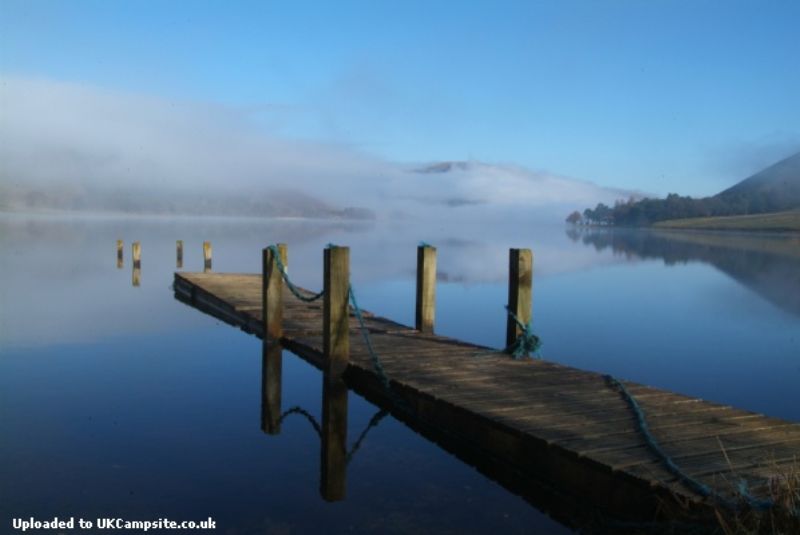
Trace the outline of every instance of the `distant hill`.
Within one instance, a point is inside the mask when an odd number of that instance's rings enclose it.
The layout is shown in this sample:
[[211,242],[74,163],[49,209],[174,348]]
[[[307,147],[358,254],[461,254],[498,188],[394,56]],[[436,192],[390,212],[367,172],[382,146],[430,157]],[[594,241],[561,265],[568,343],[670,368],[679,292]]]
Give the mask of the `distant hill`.
[[526,208],[549,206],[561,213],[565,206],[588,202],[611,202],[615,199],[634,195],[631,191],[601,187],[589,181],[556,174],[547,171],[530,169],[518,165],[499,163],[489,163],[476,160],[460,161],[447,160],[428,163],[409,169],[409,179],[405,183],[422,202],[456,208],[484,205],[514,205]]
[[470,169],[470,162],[460,161],[446,161],[442,162],[437,162],[415,170],[415,172],[424,174],[433,173],[446,173],[454,170],[467,171]]
[[747,204],[750,213],[758,213],[785,210],[800,207],[800,151],[747,178],[713,197],[731,204]]
[[672,193],[665,199],[650,199],[619,201],[612,207],[599,203],[595,209],[587,209],[581,214],[571,214],[567,221],[594,224],[624,226],[649,226],[659,221],[680,220],[690,218],[709,218],[772,213],[800,209],[800,152],[799,152],[764,169],[714,196],[697,199]]

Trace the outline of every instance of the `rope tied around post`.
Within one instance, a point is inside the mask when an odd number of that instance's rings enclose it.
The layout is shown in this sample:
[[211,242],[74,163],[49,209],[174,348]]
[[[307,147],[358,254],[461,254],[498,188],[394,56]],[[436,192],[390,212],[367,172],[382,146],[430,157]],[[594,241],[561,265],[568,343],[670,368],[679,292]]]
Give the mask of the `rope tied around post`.
[[505,348],[503,351],[509,354],[515,359],[527,358],[532,352],[537,358],[541,358],[538,352],[542,345],[541,338],[532,333],[532,322],[529,321],[527,324],[523,324],[519,319],[512,311],[510,307],[506,304],[505,308],[508,314],[522,331],[511,345]]
[[281,258],[280,252],[277,245],[271,245],[267,247],[272,253],[279,271],[287,286],[293,295],[302,301],[307,302],[313,302],[324,296],[324,289],[318,293],[310,295],[304,295],[301,291],[290,279],[285,266]]

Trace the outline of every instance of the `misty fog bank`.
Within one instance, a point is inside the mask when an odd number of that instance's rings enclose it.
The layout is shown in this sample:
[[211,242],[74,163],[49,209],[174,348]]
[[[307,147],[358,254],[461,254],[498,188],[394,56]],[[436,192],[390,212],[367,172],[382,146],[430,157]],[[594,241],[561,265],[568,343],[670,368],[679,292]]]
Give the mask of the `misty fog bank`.
[[449,162],[431,165],[391,163],[349,146],[285,138],[264,129],[245,111],[220,104],[178,101],[110,91],[92,86],[48,80],[5,77],[0,88],[0,211],[64,210],[129,213],[356,219],[419,217],[475,218],[484,217],[562,218],[571,210],[628,196],[628,192],[600,187],[592,183],[510,165],[493,165],[477,162]]

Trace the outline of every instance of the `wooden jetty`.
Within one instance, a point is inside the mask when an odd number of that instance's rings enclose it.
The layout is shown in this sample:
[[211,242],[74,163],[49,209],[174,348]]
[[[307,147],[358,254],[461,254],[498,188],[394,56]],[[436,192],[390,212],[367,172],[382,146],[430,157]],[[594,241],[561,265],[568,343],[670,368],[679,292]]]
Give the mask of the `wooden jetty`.
[[[265,249],[263,274],[201,273],[175,273],[174,290],[176,298],[200,310],[262,338],[273,340],[322,370],[326,376],[339,373],[348,386],[371,401],[388,409],[412,427],[433,429],[447,440],[468,443],[474,457],[483,457],[511,472],[528,475],[572,499],[585,501],[616,518],[650,520],[673,503],[682,511],[707,517],[715,505],[676,478],[646,444],[628,403],[603,375],[537,359],[513,360],[506,353],[433,333],[434,285],[435,253],[418,252],[417,329],[365,312],[364,320],[374,350],[378,355],[391,385],[388,391],[376,369],[352,308],[347,303],[349,249],[337,247],[324,250],[324,299],[308,303],[293,296],[281,279],[273,249]],[[686,473],[723,496],[737,500],[736,485],[745,479],[753,496],[764,498],[786,472],[797,471],[800,460],[800,424],[790,422],[631,382],[621,381],[643,409],[651,432],[665,452]],[[530,252],[511,250],[509,300],[524,323],[530,316]],[[280,255],[286,263],[286,249],[282,245]],[[398,397],[406,408],[397,408]]]

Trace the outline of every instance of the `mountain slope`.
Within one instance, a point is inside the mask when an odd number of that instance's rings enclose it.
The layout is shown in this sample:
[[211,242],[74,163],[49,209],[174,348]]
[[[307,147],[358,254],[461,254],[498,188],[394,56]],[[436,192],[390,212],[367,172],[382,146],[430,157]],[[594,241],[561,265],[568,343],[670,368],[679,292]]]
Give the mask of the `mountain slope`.
[[[767,221],[748,218],[719,222],[715,219],[720,217],[743,216],[788,212],[789,225],[792,226],[800,205],[800,153],[796,153],[756,173],[712,197],[696,198],[671,194],[665,199],[646,199],[618,203],[611,207],[601,204],[594,209],[584,209],[582,220],[590,224],[625,226],[648,226],[658,222],[667,221],[671,227],[684,226],[681,222],[691,218],[695,221],[685,223],[687,228],[700,224],[707,228],[711,225],[722,225],[726,228],[749,228],[753,225],[763,228],[770,227],[775,221]],[[786,225],[785,218],[779,218],[779,225]]]
[[746,201],[750,208],[747,212],[757,212],[785,210],[800,207],[800,152],[797,153],[766,168],[714,196],[714,198],[733,204],[742,204]]

